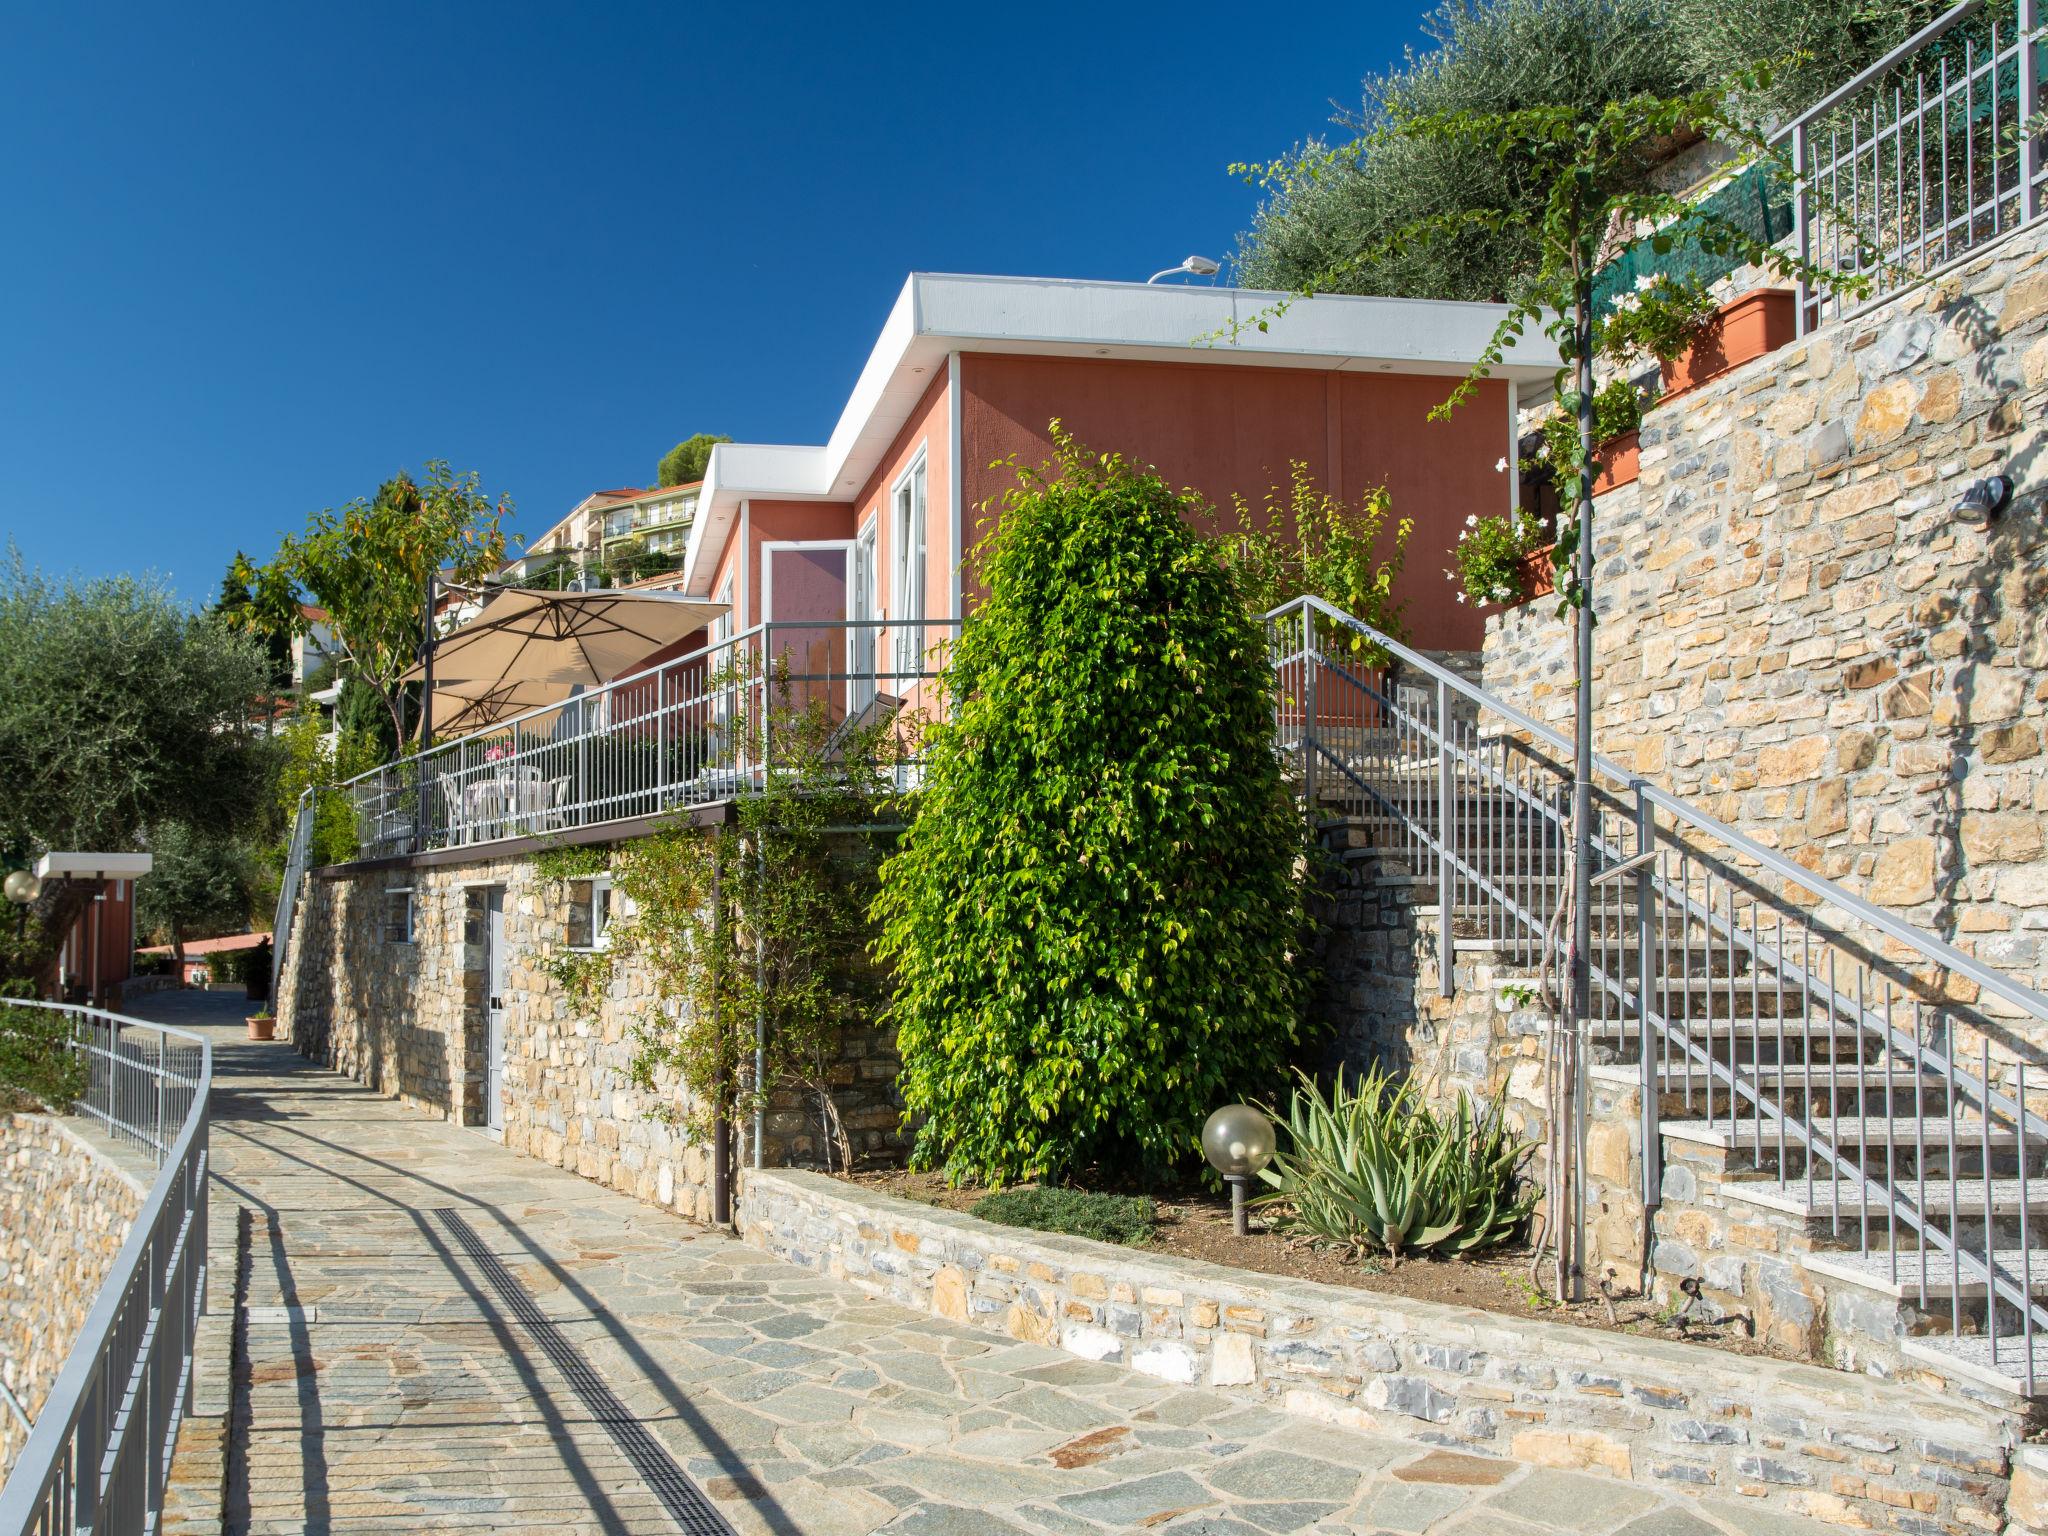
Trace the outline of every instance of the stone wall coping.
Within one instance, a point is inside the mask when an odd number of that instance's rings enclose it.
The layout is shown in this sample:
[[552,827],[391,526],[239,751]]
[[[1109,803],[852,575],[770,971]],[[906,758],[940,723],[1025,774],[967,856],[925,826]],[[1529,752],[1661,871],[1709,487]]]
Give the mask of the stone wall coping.
[[1332,1325],[1387,1329],[1436,1344],[1468,1344],[1506,1355],[1537,1354],[1562,1366],[1597,1365],[1662,1373],[1687,1385],[1762,1402],[1788,1391],[1865,1417],[1895,1411],[1988,1431],[1998,1418],[1981,1406],[1962,1403],[1915,1383],[1894,1382],[1766,1356],[1734,1355],[1710,1348],[1479,1310],[1307,1281],[1299,1281],[1074,1237],[1002,1226],[967,1215],[876,1192],[823,1174],[786,1170],[748,1170],[748,1181],[824,1207],[843,1222],[926,1229],[972,1245],[1093,1271],[1111,1271],[1136,1285],[1200,1291],[1205,1297],[1274,1311],[1313,1314]]

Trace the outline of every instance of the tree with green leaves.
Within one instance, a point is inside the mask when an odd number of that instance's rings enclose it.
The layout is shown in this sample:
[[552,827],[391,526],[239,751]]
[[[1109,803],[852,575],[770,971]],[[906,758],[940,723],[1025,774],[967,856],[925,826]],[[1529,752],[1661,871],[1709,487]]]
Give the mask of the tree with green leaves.
[[1088,454],[1054,424],[1057,463],[1051,475],[1023,473],[975,559],[987,594],[950,651],[941,685],[951,710],[927,728],[915,817],[881,875],[879,957],[892,967],[902,1095],[920,1125],[917,1162],[988,1184],[1060,1179],[1095,1168],[1112,1177],[1156,1174],[1189,1163],[1207,1114],[1234,1098],[1275,1094],[1301,1031],[1306,992],[1305,829],[1284,788],[1271,737],[1273,698],[1266,634],[1211,545],[1189,523],[1200,507],[1120,456]]
[[245,829],[196,828],[183,821],[170,820],[150,828],[146,841],[153,860],[149,876],[137,884],[137,921],[142,928],[172,946],[174,959],[181,973],[186,941],[248,931],[256,899],[257,861]]
[[[177,821],[209,836],[231,836],[260,817],[272,747],[254,721],[269,684],[269,662],[259,643],[185,607],[154,579],[57,580],[29,571],[17,554],[0,568],[0,785],[0,850],[23,862],[48,849],[127,851],[142,847],[146,829]],[[24,927],[0,925],[0,980],[42,977],[95,887],[94,882],[48,880]]]
[[694,484],[703,479],[712,450],[716,445],[733,441],[729,436],[703,433],[697,433],[679,443],[660,459],[655,484],[660,487]]
[[423,481],[403,472],[381,486],[375,496],[311,515],[302,534],[285,536],[275,557],[260,566],[238,553],[229,575],[250,597],[236,612],[240,622],[259,635],[303,633],[308,626],[300,605],[308,597],[327,611],[328,623],[347,659],[351,676],[375,691],[389,719],[392,740],[404,741],[421,723],[402,675],[418,661],[425,629],[428,580],[475,586],[495,574],[505,555],[504,520],[512,511],[508,497],[494,501],[481,491],[477,474],[456,475],[444,461],[429,461]]
[[[1822,289],[1863,291],[1869,279],[1839,276],[1771,245],[1757,233],[1660,187],[1654,171],[1661,149],[1688,134],[1715,138],[1730,150],[1729,175],[1756,165],[1789,182],[1793,169],[1773,152],[1750,104],[1766,97],[1774,74],[1769,64],[1760,64],[1718,83],[1674,95],[1638,94],[1602,101],[1530,102],[1505,108],[1395,117],[1379,129],[1380,138],[1492,155],[1518,168],[1512,197],[1481,181],[1460,204],[1435,211],[1336,261],[1327,277],[1300,285],[1304,293],[1332,287],[1386,255],[1481,235],[1534,242],[1527,260],[1510,274],[1502,295],[1506,311],[1475,367],[1430,414],[1440,419],[1469,397],[1519,338],[1536,328],[1552,337],[1564,362],[1556,386],[1560,405],[1577,427],[1557,444],[1574,515],[1558,529],[1559,611],[1574,620],[1574,767],[1572,869],[1564,910],[1569,913],[1569,975],[1557,1033],[1567,1053],[1550,1086],[1554,1146],[1576,1148],[1576,1095],[1568,1089],[1585,1065],[1576,1057],[1577,1025],[1590,1011],[1595,576],[1593,532],[1596,430],[1595,358],[1616,346],[1676,347],[1697,309],[1698,295],[1685,285],[1659,279],[1615,308],[1595,304],[1596,278],[1615,232],[1647,227],[1654,250],[1667,251],[1680,243]],[[1560,1294],[1581,1284],[1579,1234],[1554,1221]],[[1576,1163],[1565,1154],[1550,1160],[1552,1211],[1571,1209]],[[1561,9],[1594,8],[1639,17],[1643,0],[1562,0]],[[1251,323],[1266,329],[1271,310]],[[1549,0],[1522,0],[1545,9]]]

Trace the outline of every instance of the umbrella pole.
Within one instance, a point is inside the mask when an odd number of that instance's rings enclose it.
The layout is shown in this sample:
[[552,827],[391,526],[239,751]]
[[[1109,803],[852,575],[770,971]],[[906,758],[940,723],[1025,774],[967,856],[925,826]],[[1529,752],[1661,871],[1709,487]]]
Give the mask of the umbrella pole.
[[430,570],[425,583],[422,623],[423,631],[421,650],[422,676],[419,729],[419,762],[416,768],[417,791],[416,852],[424,852],[431,838],[430,793],[424,758],[431,744],[433,686],[435,572]]

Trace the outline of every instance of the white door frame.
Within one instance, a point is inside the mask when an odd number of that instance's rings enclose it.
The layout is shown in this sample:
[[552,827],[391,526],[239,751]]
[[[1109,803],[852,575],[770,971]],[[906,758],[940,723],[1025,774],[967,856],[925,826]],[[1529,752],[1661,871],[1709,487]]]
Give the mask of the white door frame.
[[843,552],[845,559],[845,581],[849,599],[852,591],[853,539],[823,539],[819,540],[789,540],[764,542],[762,546],[762,620],[763,624],[781,622],[804,624],[805,620],[779,620],[775,619],[772,595],[773,553],[783,550],[795,551],[832,549]]
[[505,1031],[507,962],[506,925],[506,888],[500,883],[486,888],[484,929],[485,947],[484,1129],[491,1135],[502,1137],[504,1130]]

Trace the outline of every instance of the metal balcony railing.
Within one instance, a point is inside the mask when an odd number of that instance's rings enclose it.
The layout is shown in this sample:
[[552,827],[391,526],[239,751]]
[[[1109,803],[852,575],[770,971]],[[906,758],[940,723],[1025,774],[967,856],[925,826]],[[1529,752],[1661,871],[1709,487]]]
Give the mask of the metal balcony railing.
[[891,621],[771,622],[554,705],[539,708],[322,791],[349,797],[357,823],[359,858],[373,858],[556,834],[721,802],[760,788],[779,763],[777,734],[805,721],[846,738],[861,724],[885,724],[905,774],[915,774],[922,725],[938,708],[937,680],[958,621],[926,619],[910,625]]
[[1774,142],[1787,143],[1796,174],[1793,239],[1799,256],[1841,272],[1865,272],[1872,279],[1871,293],[1853,301],[1819,294],[1802,285],[1798,314],[1801,333],[1925,277],[2038,216],[2048,175],[2041,156],[2040,0],[1994,5],[1972,0],[1960,4],[1785,125]]
[[160,1170],[0,1492],[0,1531],[28,1536],[69,1536],[80,1531],[125,1536],[157,1530],[179,1427],[191,1406],[194,1342],[206,1295],[211,1046],[203,1036],[93,1009],[57,1004],[9,1002],[3,1006],[50,1008],[73,1020],[73,1046],[89,1064],[88,1089],[78,1108],[116,1136],[148,1149]]
[[[2036,1325],[2047,1325],[2029,1218],[2048,1217],[2048,1122],[2027,1106],[2030,1047],[2022,1029],[2048,1020],[2047,997],[1602,758],[1596,768],[1590,1013],[1570,1047],[1584,1060],[1632,1061],[1641,1090],[1643,1201],[1661,1204],[1660,1146],[1667,1135],[1721,1147],[1756,1177],[1745,1185],[1824,1225],[1859,1275],[1890,1287],[1948,1335],[1913,1341],[1950,1362],[2036,1392]],[[1441,987],[1454,987],[1453,942],[1463,939],[1561,974],[1570,937],[1554,920],[1570,878],[1572,747],[1566,738],[1437,664],[1312,597],[1269,614],[1281,744],[1298,761],[1311,814],[1336,815],[1384,866],[1434,892],[1442,920]],[[1363,636],[1394,664],[1368,672],[1353,662],[1349,640]]]

